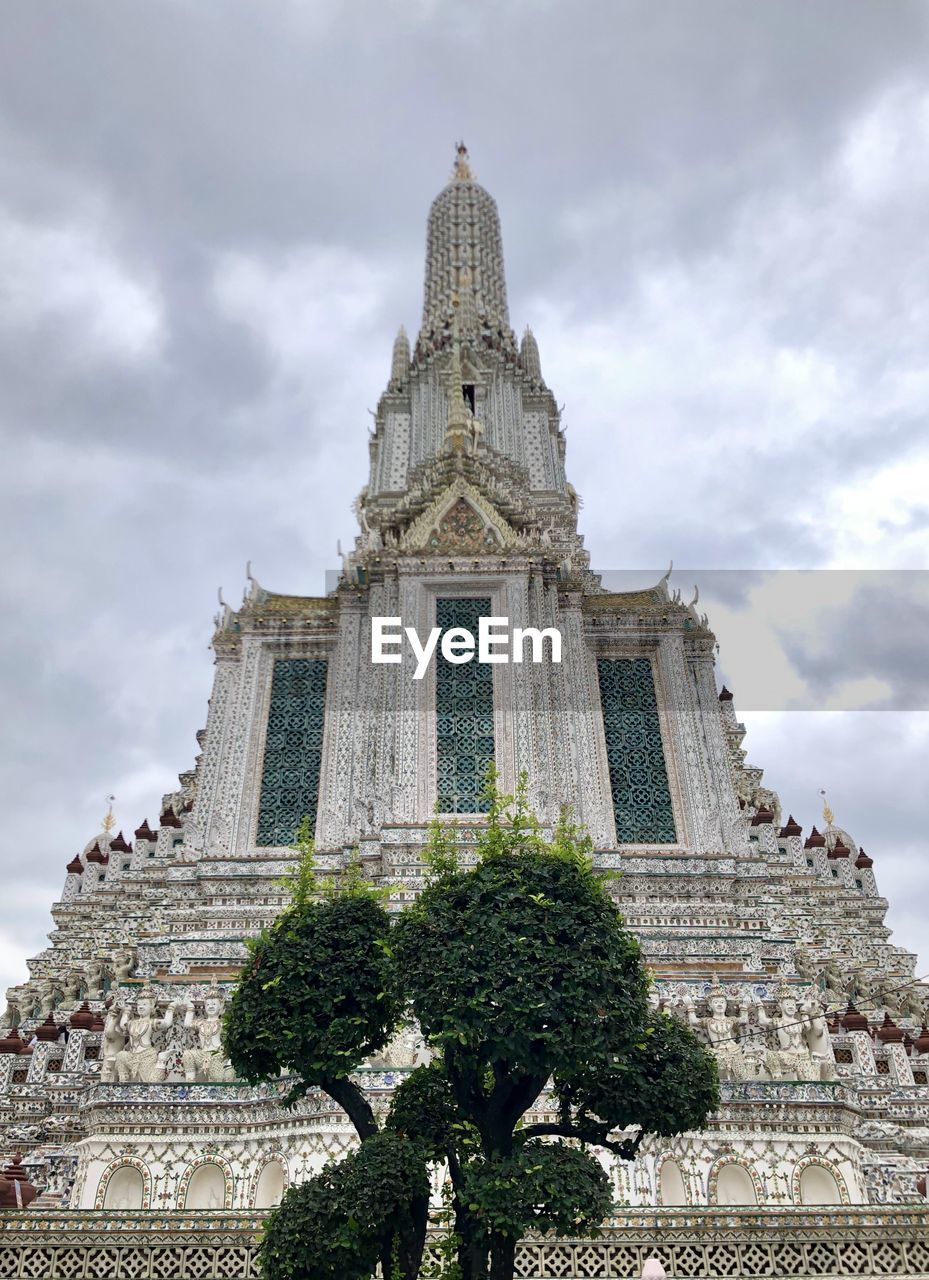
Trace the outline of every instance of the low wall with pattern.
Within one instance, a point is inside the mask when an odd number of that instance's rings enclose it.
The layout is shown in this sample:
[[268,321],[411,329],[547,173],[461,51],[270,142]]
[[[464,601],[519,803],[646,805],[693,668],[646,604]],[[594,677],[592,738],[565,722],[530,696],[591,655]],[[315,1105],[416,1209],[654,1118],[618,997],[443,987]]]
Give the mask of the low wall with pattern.
[[[929,1207],[878,1206],[861,1208],[742,1210],[655,1210],[620,1214],[610,1220],[601,1238],[591,1241],[525,1240],[517,1254],[517,1275],[534,1280],[589,1280],[614,1277],[639,1277],[646,1257],[660,1256],[669,1277],[687,1277],[696,1280],[739,1277],[845,1280],[852,1277],[884,1277],[929,1280]],[[250,1280],[258,1275],[253,1256],[264,1214],[54,1211],[3,1213],[0,1220],[0,1280],[214,1280]]]

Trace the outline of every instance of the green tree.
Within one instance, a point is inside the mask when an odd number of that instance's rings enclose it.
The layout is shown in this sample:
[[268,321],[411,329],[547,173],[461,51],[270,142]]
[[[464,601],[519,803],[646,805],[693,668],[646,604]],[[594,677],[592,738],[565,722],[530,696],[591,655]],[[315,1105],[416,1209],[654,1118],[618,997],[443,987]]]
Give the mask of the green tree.
[[[525,778],[514,796],[501,795],[491,771],[474,868],[459,867],[457,833],[435,821],[426,853],[427,886],[394,924],[355,866],[341,883],[321,887],[304,864],[295,872],[293,904],[256,944],[227,1014],[227,1048],[240,1076],[259,1081],[283,1068],[298,1075],[294,1096],[321,1087],[347,1111],[362,1141],[358,1152],[287,1195],[265,1231],[261,1257],[268,1280],[362,1280],[380,1259],[386,1276],[416,1277],[425,1237],[427,1163],[447,1160],[452,1186],[451,1201],[460,1280],[513,1280],[516,1242],[530,1229],[592,1234],[611,1208],[607,1176],[589,1147],[600,1147],[632,1160],[647,1133],[669,1135],[700,1127],[719,1100],[715,1062],[687,1027],[653,1010],[638,947],[592,863],[589,839],[564,815],[548,841],[527,804]],[[435,1056],[398,1087],[383,1130],[351,1073],[363,1058],[381,1048],[408,1011],[416,1017]],[[526,1123],[526,1116],[551,1081],[557,1118],[545,1123]]]
[[348,1114],[362,1144],[359,1149],[309,1182],[288,1190],[280,1207],[270,1218],[260,1246],[261,1263],[267,1280],[364,1280],[381,1260],[385,1275],[413,1280],[419,1271],[428,1209],[427,1155],[404,1134],[382,1132],[365,1093],[350,1076],[365,1058],[383,1048],[400,1021],[405,1007],[390,949],[390,919],[376,891],[362,879],[356,857],[338,881],[320,881],[315,874],[309,824],[305,820],[298,833],[299,862],[287,881],[292,900],[288,908],[251,945],[251,954],[227,1007],[224,1026],[225,1049],[239,1078],[255,1083],[287,1071],[297,1080],[286,1101],[291,1105],[311,1089],[322,1089]]
[[[689,1029],[652,1009],[637,941],[627,931],[602,879],[592,869],[589,841],[564,815],[551,841],[544,841],[527,804],[525,778],[514,796],[502,796],[492,775],[488,785],[489,813],[477,841],[478,865],[466,871],[449,864],[446,832],[430,884],[394,926],[392,942],[403,987],[428,1042],[436,1049],[458,1117],[447,1147],[463,1280],[513,1278],[515,1245],[527,1229],[593,1230],[609,1204],[604,1171],[586,1147],[594,1144],[631,1160],[647,1133],[669,1135],[701,1126],[719,1099],[715,1062]],[[558,1120],[540,1125],[523,1121],[551,1079],[558,1105]]]

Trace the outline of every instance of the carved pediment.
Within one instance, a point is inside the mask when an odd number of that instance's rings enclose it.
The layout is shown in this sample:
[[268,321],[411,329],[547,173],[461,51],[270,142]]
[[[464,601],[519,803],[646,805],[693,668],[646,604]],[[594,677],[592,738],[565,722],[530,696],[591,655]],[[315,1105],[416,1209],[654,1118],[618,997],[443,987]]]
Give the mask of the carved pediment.
[[515,544],[517,535],[513,528],[473,485],[459,477],[412,523],[401,538],[400,547],[401,551],[426,551],[433,553],[495,554]]

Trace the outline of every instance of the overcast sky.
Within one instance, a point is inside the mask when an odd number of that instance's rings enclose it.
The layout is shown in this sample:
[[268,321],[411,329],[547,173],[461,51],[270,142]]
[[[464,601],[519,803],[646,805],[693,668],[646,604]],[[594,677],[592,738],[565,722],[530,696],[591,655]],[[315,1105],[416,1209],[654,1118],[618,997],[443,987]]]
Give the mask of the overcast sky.
[[[0,50],[0,511],[3,535],[0,989],[26,976],[24,957],[42,947],[69,859],[97,832],[109,791],[124,830],[157,818],[160,797],[192,763],[210,689],[212,618],[219,584],[233,605],[240,597],[246,559],[267,588],[316,595],[355,528],[348,506],[366,478],[368,414],[385,385],[396,326],[419,327],[426,210],[448,176],[459,136],[501,211],[513,327],[536,330],[545,378],[565,407],[569,475],[585,500],[581,524],[596,567],[664,570],[669,560],[696,568],[679,582],[689,599],[694,573],[716,569],[929,569],[929,7],[917,1],[602,3],[236,0],[46,3],[7,6]],[[723,673],[736,692],[750,662],[778,663],[784,702],[747,713],[749,755],[805,828],[819,817],[819,788],[827,788],[838,819],[871,853],[897,941],[929,958],[927,599],[895,579],[830,577],[826,612],[797,607],[796,592],[716,600]],[[750,644],[725,644],[737,614],[758,619]]]

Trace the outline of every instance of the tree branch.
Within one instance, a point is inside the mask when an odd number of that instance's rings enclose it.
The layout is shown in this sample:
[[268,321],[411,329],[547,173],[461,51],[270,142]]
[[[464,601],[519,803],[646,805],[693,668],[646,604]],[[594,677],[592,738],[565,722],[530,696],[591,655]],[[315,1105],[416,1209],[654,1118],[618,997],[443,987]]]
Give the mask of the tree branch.
[[319,1087],[331,1097],[347,1114],[362,1141],[378,1133],[379,1129],[373,1110],[359,1087],[346,1077],[328,1077],[321,1080]]
[[609,1130],[606,1125],[599,1125],[591,1122],[586,1124],[570,1123],[541,1123],[528,1126],[519,1131],[519,1136],[524,1140],[541,1136],[557,1136],[577,1139],[584,1142],[602,1146],[628,1160],[633,1160],[645,1136],[645,1130],[641,1130],[634,1138],[617,1141],[609,1139]]
[[483,1134],[487,1126],[487,1099],[482,1088],[479,1076],[474,1064],[455,1051],[452,1046],[446,1045],[444,1053],[445,1069],[457,1104],[465,1115],[471,1114],[479,1131]]
[[509,1096],[501,1110],[501,1119],[511,1132],[519,1119],[534,1103],[544,1088],[547,1081],[547,1076],[527,1075],[517,1079]]

